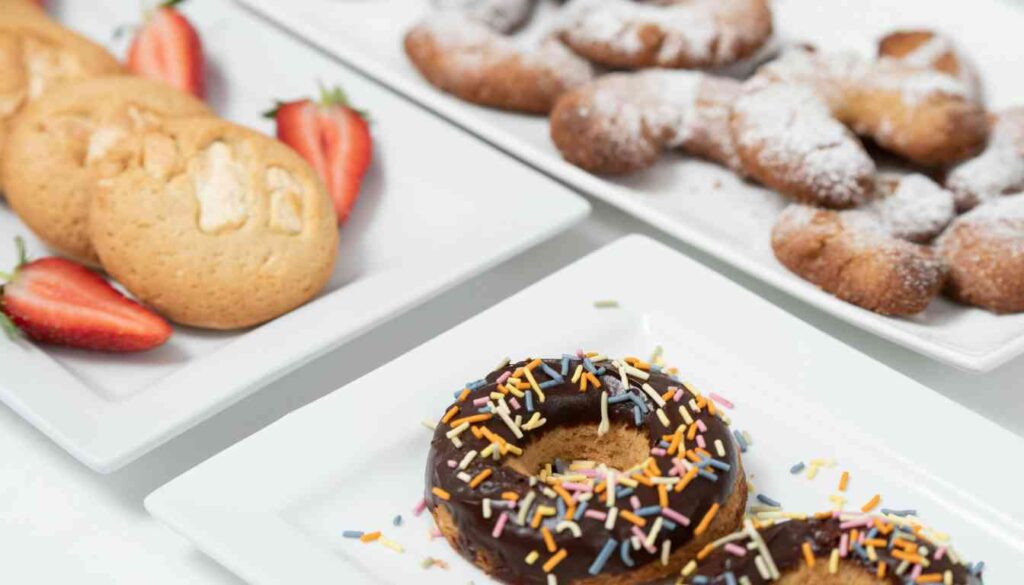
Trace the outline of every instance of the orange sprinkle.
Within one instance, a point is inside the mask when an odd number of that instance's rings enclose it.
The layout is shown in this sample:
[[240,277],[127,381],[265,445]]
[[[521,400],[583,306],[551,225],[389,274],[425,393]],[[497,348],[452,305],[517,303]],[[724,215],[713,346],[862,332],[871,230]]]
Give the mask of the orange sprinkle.
[[667,508],[669,505],[667,485],[663,484],[658,484],[657,488],[659,497],[659,505],[663,508]]
[[653,482],[646,475],[642,474],[635,474],[629,477],[639,483],[648,487],[653,487]]
[[557,484],[553,486],[554,491],[560,496],[567,505],[573,504],[571,495],[560,485]]
[[488,467],[483,470],[474,477],[473,477],[469,483],[470,488],[476,489],[480,484],[493,474],[493,469]]
[[674,491],[678,493],[684,490],[693,480],[697,476],[698,468],[694,467],[691,467],[679,482],[678,481],[675,485]]
[[875,518],[873,521],[874,526],[878,529],[881,534],[886,535],[890,534],[894,528],[890,523],[885,522],[878,518]]
[[531,371],[537,367],[537,366],[541,365],[542,361],[540,358],[536,358],[530,362],[525,368],[526,370]]
[[884,539],[880,539],[874,538],[876,539],[867,539],[864,541],[864,545],[879,548],[883,548],[887,546],[887,541]]
[[646,526],[646,519],[640,517],[629,511],[624,509],[620,509],[618,516],[642,528]]
[[699,552],[696,557],[698,561],[702,561],[713,552],[716,548],[713,543],[709,543],[702,548]]
[[647,467],[656,478],[662,475],[662,471],[658,466],[654,458],[649,458]]
[[891,553],[893,557],[900,560],[904,560],[912,564],[924,564],[925,560],[919,555],[901,550],[892,550]]
[[702,448],[698,447],[694,449],[694,452],[707,458],[713,458],[713,457],[710,452]]
[[441,421],[442,424],[447,424],[451,419],[453,417],[459,412],[460,408],[458,405],[453,405],[445,414],[442,418]]
[[383,534],[379,531],[375,531],[373,532],[367,533],[361,536],[360,539],[361,542],[368,543],[373,542],[379,539]]
[[531,522],[531,526],[535,529],[539,527],[543,516],[540,508],[538,508],[535,513],[533,518]]
[[872,499],[861,508],[861,512],[867,513],[871,511],[878,506],[881,501],[881,496],[877,493]]
[[687,451],[685,455],[687,459],[694,463],[699,463],[700,459],[694,451],[690,450],[688,451]]
[[489,420],[494,416],[490,413],[483,413],[460,418],[455,420],[450,423],[451,428],[457,427],[464,423],[469,423],[471,424],[479,422],[483,422]]
[[661,396],[663,400],[668,401],[675,394],[674,390],[669,390],[665,391]]
[[818,512],[814,514],[814,518],[819,520],[832,518],[835,514],[832,512]]
[[450,500],[450,494],[446,491],[438,487],[432,488],[432,493],[437,497],[441,499],[446,501]]
[[601,388],[602,386],[601,382],[596,377],[593,373],[588,372],[583,376],[586,377],[595,388]]
[[586,376],[581,376],[579,380],[579,388],[580,392],[585,392],[587,389],[589,378]]
[[507,491],[502,493],[500,497],[505,500],[513,501],[517,501],[519,498],[519,496],[516,492]]
[[859,532],[856,528],[851,530],[850,538],[850,542],[859,542]]
[[672,435],[672,436],[669,448],[666,453],[670,456],[673,456],[678,449],[680,445],[682,438],[682,428]]
[[457,400],[458,402],[462,402],[466,400],[470,393],[470,391],[468,388],[464,388],[461,392]]
[[594,488],[595,495],[596,494],[600,495],[601,494],[606,490],[607,486],[607,482],[603,480]]
[[801,547],[803,554],[804,559],[808,566],[808,567],[812,568],[815,566],[816,560],[811,546],[809,542],[804,542]]
[[567,556],[567,552],[565,548],[561,549],[545,562],[542,566],[542,568],[545,573],[549,573]]
[[500,392],[504,395],[509,395],[510,391],[508,387],[500,383],[497,387]]
[[887,565],[883,562],[879,561],[876,576],[879,580],[885,578],[887,570]]
[[690,425],[689,430],[688,428],[686,437],[688,441],[693,441],[699,429],[695,423]]
[[714,503],[705,515],[697,527],[694,532],[694,536],[700,536],[707,530],[718,511],[720,506],[718,503]]
[[545,545],[548,551],[552,553],[557,550],[557,546],[554,540],[553,536],[550,531],[547,527],[542,527],[541,532]]
[[900,548],[909,553],[915,553],[917,549],[917,544],[913,542],[898,538],[894,538],[893,543],[894,547]]
[[516,384],[516,388],[519,390],[526,390],[531,389],[531,385],[527,382],[520,382]]
[[574,518],[576,510],[576,503],[574,502],[567,507],[565,515],[565,518],[570,519]]
[[934,583],[940,583],[943,579],[943,575],[938,573],[932,573],[930,574],[922,575],[917,578],[915,582],[919,584]]
[[848,485],[850,476],[848,471],[844,471],[841,476],[838,488],[840,492],[846,492]]
[[474,425],[470,427],[470,429],[472,433],[477,439],[481,439],[483,436],[481,429],[481,427]]

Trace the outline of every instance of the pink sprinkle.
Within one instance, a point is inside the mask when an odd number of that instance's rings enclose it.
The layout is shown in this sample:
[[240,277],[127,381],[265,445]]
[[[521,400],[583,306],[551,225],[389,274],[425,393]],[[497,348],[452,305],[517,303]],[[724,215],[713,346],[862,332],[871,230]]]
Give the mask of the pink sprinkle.
[[947,546],[941,546],[936,549],[933,559],[935,561],[940,561],[944,557],[947,550]]
[[868,526],[872,524],[872,519],[869,517],[861,519],[850,520],[840,524],[840,530],[848,530],[854,528],[859,528]]
[[584,517],[595,519],[600,521],[604,521],[607,517],[606,513],[591,509],[587,509],[584,513]]
[[666,454],[666,450],[662,448],[656,447],[651,449],[650,453],[653,455],[660,456],[665,456]]
[[915,565],[911,572],[910,579],[912,582],[916,582],[919,577],[923,571],[923,566],[919,565]]
[[683,395],[683,390],[680,388],[671,387],[668,389],[674,392],[672,399],[675,402],[679,402]]
[[426,508],[427,502],[425,498],[424,498],[414,506],[413,511],[413,515],[417,517],[421,515]]
[[841,558],[847,558],[849,549],[849,536],[847,533],[843,533],[841,537],[839,550]]
[[730,542],[731,543],[727,543],[723,546],[724,550],[734,555],[735,556],[742,557],[746,555],[746,549],[734,543]]
[[860,532],[858,536],[858,544],[859,544],[863,546],[866,541],[866,533],[864,532]]
[[662,508],[661,511],[662,515],[671,520],[680,524],[684,526],[688,526],[692,523],[689,518],[674,510],[669,508]]
[[521,407],[519,403],[516,398],[514,396],[508,401],[511,406],[513,410],[519,410]]
[[430,538],[433,539],[443,537],[443,533],[438,529],[434,527],[429,533]]
[[574,482],[564,482],[560,485],[568,490],[575,491],[584,491],[588,492],[593,490],[592,486],[588,484],[582,484]]
[[641,503],[639,499],[636,495],[632,495],[630,499],[630,503],[634,510],[638,509],[641,507]]
[[700,432],[703,433],[707,432],[707,428],[703,420],[699,419],[695,422]]
[[583,350],[582,349],[578,349],[577,348],[576,353],[577,358],[582,359],[585,357],[585,354]]
[[704,439],[703,435],[697,435],[696,440],[697,445],[701,448],[706,448],[706,443]]
[[504,528],[508,520],[508,512],[503,512],[499,517],[495,524],[492,534],[492,538],[500,538]]
[[454,468],[458,466],[458,462],[454,460],[447,460],[447,463],[450,468]]
[[597,475],[597,471],[593,469],[587,469],[583,470],[579,470],[574,472],[587,477],[594,477]]
[[649,552],[653,554],[658,553],[656,548],[653,544],[646,544],[646,534],[638,527],[634,525],[632,528],[633,532],[640,541],[644,548]]
[[476,406],[480,406],[489,402],[490,400],[489,396],[485,396],[473,400],[473,404]]
[[730,401],[713,392],[709,394],[710,398],[724,407],[728,409],[733,409],[735,408],[734,404]]
[[511,371],[507,371],[503,373],[497,378],[497,383],[503,385],[511,376],[512,372]]

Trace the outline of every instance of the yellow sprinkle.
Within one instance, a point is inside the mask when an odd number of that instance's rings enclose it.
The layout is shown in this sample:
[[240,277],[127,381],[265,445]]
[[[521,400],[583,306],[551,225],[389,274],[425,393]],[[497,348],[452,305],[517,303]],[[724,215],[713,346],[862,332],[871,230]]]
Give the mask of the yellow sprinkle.
[[831,553],[829,564],[829,573],[834,575],[838,573],[840,555],[838,549],[833,549]]
[[523,371],[529,383],[537,395],[541,403],[544,403],[546,398],[541,388],[540,388],[532,374],[531,370],[527,369]]
[[384,546],[399,553],[403,553],[405,549],[403,546],[396,542],[386,538],[380,537],[378,541]]
[[671,424],[666,414],[662,408],[658,408],[656,413],[661,423],[666,427],[670,427]]
[[534,550],[527,554],[525,558],[525,562],[529,565],[533,565],[539,557],[539,552],[536,550]]

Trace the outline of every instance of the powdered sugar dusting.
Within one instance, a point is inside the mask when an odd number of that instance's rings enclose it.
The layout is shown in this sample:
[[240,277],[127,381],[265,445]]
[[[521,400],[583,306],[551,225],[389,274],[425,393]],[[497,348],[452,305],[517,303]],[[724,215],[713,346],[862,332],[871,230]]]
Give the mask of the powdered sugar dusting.
[[931,240],[943,230],[955,217],[955,208],[952,194],[924,175],[912,174],[902,177],[888,175],[880,176],[878,190],[883,195],[864,208],[864,212],[876,217],[883,230],[898,238],[923,243]]
[[524,24],[530,16],[535,6],[535,0],[434,0],[433,4],[439,11],[452,11],[460,13],[484,24],[493,30],[503,33],[509,33],[514,31]]
[[959,209],[966,210],[1006,194],[1024,189],[1024,108],[1015,108],[999,114],[990,134],[989,144],[982,154],[975,158],[960,164],[950,172],[946,184],[956,197],[956,202]]
[[978,207],[957,219],[956,225],[970,225],[977,229],[994,238],[1014,240],[1019,250],[1024,250],[1024,192],[990,201]]

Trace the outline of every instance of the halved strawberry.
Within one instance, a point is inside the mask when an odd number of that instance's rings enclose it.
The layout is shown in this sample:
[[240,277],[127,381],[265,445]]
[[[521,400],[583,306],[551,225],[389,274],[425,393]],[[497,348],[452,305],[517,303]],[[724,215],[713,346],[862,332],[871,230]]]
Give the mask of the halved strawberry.
[[129,49],[127,60],[128,69],[134,74],[167,83],[181,90],[202,98],[205,92],[205,61],[201,40],[195,28],[176,8],[184,0],[167,0],[148,16],[133,40]]
[[21,333],[38,342],[111,352],[134,352],[152,349],[166,342],[172,334],[171,326],[161,317],[124,296],[112,287],[98,274],[82,266],[62,258],[48,257],[29,262],[25,256],[23,241],[17,238],[20,260],[13,273],[2,275],[6,283],[0,289],[0,325],[11,335]]
[[323,180],[333,201],[339,225],[346,220],[358,197],[363,177],[371,162],[372,154],[372,141],[366,114],[351,107],[344,93],[338,88],[328,90],[321,88],[320,102],[305,99],[282,103],[265,115],[269,118],[275,119],[277,124],[277,137],[294,149],[314,167]]

